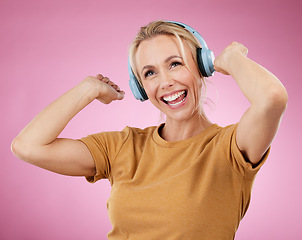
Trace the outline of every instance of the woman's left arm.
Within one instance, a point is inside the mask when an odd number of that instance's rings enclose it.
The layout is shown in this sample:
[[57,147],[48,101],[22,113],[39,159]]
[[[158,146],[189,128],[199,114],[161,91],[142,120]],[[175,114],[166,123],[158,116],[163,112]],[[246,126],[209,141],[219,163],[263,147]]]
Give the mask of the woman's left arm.
[[283,114],[287,105],[287,98],[288,98],[286,90],[277,77],[264,68],[247,57],[247,48],[241,44],[236,42],[234,42],[225,48],[219,56],[215,59],[214,63],[215,71],[225,74],[231,75],[237,83],[239,87],[251,104],[247,110],[243,115],[238,125],[236,136],[236,141],[239,148],[243,154],[252,164],[256,165],[261,159],[270,146],[277,132]]

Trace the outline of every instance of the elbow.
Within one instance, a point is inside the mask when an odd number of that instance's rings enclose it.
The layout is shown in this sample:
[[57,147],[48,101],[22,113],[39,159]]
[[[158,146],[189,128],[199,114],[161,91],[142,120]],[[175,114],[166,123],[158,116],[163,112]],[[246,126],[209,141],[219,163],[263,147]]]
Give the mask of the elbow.
[[278,86],[270,89],[267,93],[267,97],[265,103],[266,101],[265,107],[266,105],[266,110],[269,110],[277,114],[280,114],[281,117],[285,111],[287,107],[288,99],[288,95],[286,89],[282,86]]
[[22,160],[27,161],[28,158],[29,160],[29,151],[30,153],[28,146],[20,139],[21,138],[17,136],[12,142],[11,145],[11,150],[14,155],[18,158]]

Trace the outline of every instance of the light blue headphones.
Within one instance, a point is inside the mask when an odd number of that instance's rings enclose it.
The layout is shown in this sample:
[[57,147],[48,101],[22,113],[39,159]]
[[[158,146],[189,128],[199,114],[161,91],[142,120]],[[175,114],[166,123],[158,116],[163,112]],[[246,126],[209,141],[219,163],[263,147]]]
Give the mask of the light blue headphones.
[[[166,21],[168,22],[176,24],[192,33],[200,43],[202,47],[197,49],[197,61],[199,69],[203,77],[208,77],[212,76],[215,70],[214,69],[214,65],[213,63],[215,58],[213,53],[207,46],[206,42],[198,32],[189,26],[185,24],[179,22],[171,21]],[[148,99],[148,97],[144,89],[139,82],[135,76],[131,67],[129,59],[128,60],[128,69],[130,78],[129,83],[130,88],[133,94],[137,100],[144,101]]]

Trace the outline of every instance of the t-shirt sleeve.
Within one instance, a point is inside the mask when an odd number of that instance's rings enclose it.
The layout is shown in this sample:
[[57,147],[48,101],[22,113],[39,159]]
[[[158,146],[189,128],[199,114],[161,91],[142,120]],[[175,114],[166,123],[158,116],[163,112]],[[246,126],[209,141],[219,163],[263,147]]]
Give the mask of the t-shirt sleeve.
[[222,139],[223,144],[226,145],[226,152],[227,158],[230,163],[236,172],[243,174],[247,178],[253,179],[257,173],[263,165],[268,157],[270,149],[270,147],[267,151],[263,156],[259,163],[255,166],[244,157],[237,144],[236,139],[236,132],[238,124],[239,123],[232,125],[228,126],[223,130]]
[[95,163],[96,170],[94,176],[86,176],[86,181],[93,183],[101,179],[105,179],[106,178],[112,181],[111,177],[111,168],[114,160],[126,139],[129,132],[129,128],[127,126],[123,131],[119,132],[105,132],[89,135],[78,140],[83,142],[89,150],[92,156]]

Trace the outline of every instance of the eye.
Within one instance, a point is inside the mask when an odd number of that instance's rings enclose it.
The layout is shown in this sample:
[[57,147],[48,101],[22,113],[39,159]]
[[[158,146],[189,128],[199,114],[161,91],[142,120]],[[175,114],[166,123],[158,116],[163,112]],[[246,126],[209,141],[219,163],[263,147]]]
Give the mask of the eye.
[[144,77],[146,78],[153,75],[154,73],[154,71],[150,70],[149,70],[145,72]]
[[176,66],[182,65],[182,63],[178,61],[173,61],[170,65],[171,68],[178,67]]

